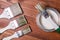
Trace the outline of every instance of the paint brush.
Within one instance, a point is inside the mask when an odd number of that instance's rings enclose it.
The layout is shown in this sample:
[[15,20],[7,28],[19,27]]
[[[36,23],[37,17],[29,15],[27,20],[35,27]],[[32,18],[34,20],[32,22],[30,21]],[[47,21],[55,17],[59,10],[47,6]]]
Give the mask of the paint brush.
[[43,4],[38,3],[35,7],[40,13],[41,11],[41,13],[46,19],[49,15],[48,14],[42,5]]
[[20,14],[22,14],[22,10],[19,4],[18,3],[14,3],[14,4],[4,9],[4,10],[0,16],[0,18],[8,18],[9,19],[14,17]]
[[31,30],[29,26],[27,27],[22,30],[20,30],[16,32],[12,35],[8,37],[3,38],[3,40],[10,40],[14,38],[18,38],[22,36],[31,32]]
[[4,27],[6,28],[1,28],[0,31],[0,33],[2,33],[7,30],[10,29],[15,29],[23,25],[27,24],[27,22],[24,16],[21,16],[15,20],[11,21],[8,26]]

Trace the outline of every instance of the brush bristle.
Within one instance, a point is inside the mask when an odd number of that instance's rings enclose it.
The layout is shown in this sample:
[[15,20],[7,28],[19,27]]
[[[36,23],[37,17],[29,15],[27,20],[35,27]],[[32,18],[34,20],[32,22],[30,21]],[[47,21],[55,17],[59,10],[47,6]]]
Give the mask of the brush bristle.
[[29,26],[27,27],[24,29],[23,28],[23,33],[24,35],[30,33],[31,32],[31,28]]
[[21,16],[17,19],[16,20],[19,26],[23,26],[23,25],[27,24],[27,22],[24,16]]
[[10,10],[12,11],[14,17],[15,16],[21,14],[22,14],[22,10],[19,5],[20,4],[16,3],[10,6]]

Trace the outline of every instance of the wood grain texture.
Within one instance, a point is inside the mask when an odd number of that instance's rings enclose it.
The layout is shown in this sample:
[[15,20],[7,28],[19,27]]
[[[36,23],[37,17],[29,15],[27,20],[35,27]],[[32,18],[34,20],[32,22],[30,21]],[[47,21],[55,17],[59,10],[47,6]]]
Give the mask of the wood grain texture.
[[27,35],[24,36],[18,39],[14,39],[12,40],[19,40],[19,39],[22,40],[43,40],[41,39],[40,39]]
[[[25,15],[26,18],[28,22],[28,25],[30,25],[31,28],[32,28],[32,32],[28,34],[27,34],[27,36],[22,36],[22,38],[16,38],[11,40],[39,40],[39,39],[42,39],[42,40],[60,40],[60,34],[56,33],[56,32],[50,32],[50,33],[45,32],[38,27],[36,23],[36,16],[37,16],[38,12],[35,8],[35,6],[38,2],[40,2],[46,6],[48,6],[48,7],[53,7],[53,8],[56,8],[57,10],[60,11],[60,0],[19,0],[19,2],[24,12],[22,15]],[[0,40],[4,37],[12,35],[15,31],[20,30],[21,28],[25,27],[25,26],[18,28],[16,30],[8,30],[3,33],[3,34],[0,35]],[[0,22],[0,25],[4,25],[4,24],[1,24],[1,23],[6,22],[6,21],[3,20],[3,21]],[[30,36],[32,36],[31,38]],[[36,37],[37,39],[35,39]],[[7,24],[7,23],[5,25]],[[7,21],[8,22],[8,21]],[[1,28],[2,28],[2,27]],[[32,38],[32,39],[31,39]]]

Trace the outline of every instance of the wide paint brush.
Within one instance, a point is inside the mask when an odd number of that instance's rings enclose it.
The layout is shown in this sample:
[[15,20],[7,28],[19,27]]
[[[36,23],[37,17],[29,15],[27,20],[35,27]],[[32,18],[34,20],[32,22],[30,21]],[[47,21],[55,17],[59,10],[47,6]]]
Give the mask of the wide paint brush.
[[4,10],[0,16],[0,18],[8,18],[9,19],[14,17],[20,14],[22,14],[22,10],[19,4],[18,3],[14,3],[14,4],[4,9]]
[[27,22],[24,16],[21,16],[15,20],[11,21],[8,26],[5,27],[0,29],[0,33],[2,33],[7,30],[10,29],[15,29],[23,25],[27,24]]

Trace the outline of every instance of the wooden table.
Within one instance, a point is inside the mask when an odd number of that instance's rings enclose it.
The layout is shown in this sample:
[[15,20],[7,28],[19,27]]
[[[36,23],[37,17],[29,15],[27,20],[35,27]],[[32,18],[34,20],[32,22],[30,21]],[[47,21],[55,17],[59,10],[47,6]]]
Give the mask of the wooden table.
[[[60,34],[59,34],[55,32],[48,32],[50,33],[45,32],[38,27],[36,23],[36,17],[38,13],[38,12],[35,8],[34,6],[39,2],[41,2],[46,6],[52,7],[58,9],[56,10],[60,11],[60,4],[59,6],[60,3],[59,2],[60,0],[46,0],[48,1],[40,0],[19,0],[19,4],[20,3],[23,10],[24,11],[22,15],[25,15],[28,22],[27,26],[28,25],[30,25],[30,26],[32,30],[32,32],[26,35],[21,37],[22,38],[16,38],[11,40],[27,40],[25,39],[29,40],[60,40]],[[4,33],[0,35],[0,39],[2,39],[2,38],[13,34],[14,32],[15,31],[19,30],[20,28],[18,28],[15,30],[8,30],[4,32]],[[0,23],[3,23],[0,25],[3,25],[1,27],[1,29],[4,24],[2,24],[5,23],[5,25],[6,26],[9,21],[5,20],[7,21],[2,22],[3,20],[5,19],[0,19],[1,20]],[[22,27],[21,28],[26,27],[24,26]],[[14,19],[13,17],[12,21]],[[6,23],[4,22],[8,22]],[[18,17],[18,16],[17,15],[17,17]],[[35,38],[36,38],[37,39],[35,39]]]

